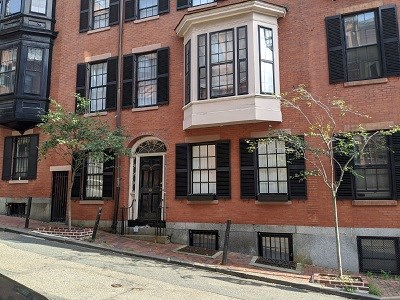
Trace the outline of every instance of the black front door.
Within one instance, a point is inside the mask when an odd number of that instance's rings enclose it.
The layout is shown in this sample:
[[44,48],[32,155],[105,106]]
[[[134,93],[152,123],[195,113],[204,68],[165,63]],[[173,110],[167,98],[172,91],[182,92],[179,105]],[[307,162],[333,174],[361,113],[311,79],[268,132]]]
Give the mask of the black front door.
[[65,222],[66,212],[67,195],[68,181],[68,171],[61,171],[59,172],[53,172],[53,177],[52,198],[51,221],[54,222]]
[[139,208],[138,213],[139,219],[143,220],[154,221],[161,220],[161,210],[162,188],[161,189],[162,181],[162,168],[163,156],[156,156],[152,157],[140,157],[140,177],[139,204]]

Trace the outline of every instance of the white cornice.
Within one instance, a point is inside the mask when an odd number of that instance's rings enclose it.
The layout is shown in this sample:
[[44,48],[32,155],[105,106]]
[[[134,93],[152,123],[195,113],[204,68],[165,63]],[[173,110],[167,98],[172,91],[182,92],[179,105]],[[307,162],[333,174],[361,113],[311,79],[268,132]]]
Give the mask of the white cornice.
[[220,19],[227,18],[236,17],[236,16],[252,12],[254,13],[258,13],[270,16],[277,18],[284,17],[287,11],[286,8],[268,3],[260,1],[254,0],[256,1],[248,1],[237,4],[214,8],[209,10],[186,14],[179,23],[175,30],[179,37],[184,37],[188,30],[193,26],[204,23]]

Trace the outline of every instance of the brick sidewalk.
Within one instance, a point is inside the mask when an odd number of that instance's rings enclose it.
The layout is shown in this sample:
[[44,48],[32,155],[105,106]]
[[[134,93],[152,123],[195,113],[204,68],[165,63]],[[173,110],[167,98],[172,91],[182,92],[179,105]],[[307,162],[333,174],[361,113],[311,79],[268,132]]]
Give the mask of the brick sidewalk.
[[[79,242],[80,245],[94,247],[98,247],[115,251],[149,258],[153,258],[164,261],[209,269],[216,271],[239,276],[303,288],[324,292],[324,293],[337,294],[344,296],[350,296],[346,294],[314,284],[309,283],[310,277],[309,268],[306,268],[305,274],[295,274],[263,268],[256,267],[249,264],[253,256],[230,252],[228,255],[228,261],[227,265],[221,265],[222,255],[215,258],[194,255],[182,253],[178,253],[173,251],[183,245],[175,244],[159,244],[143,241],[135,240],[117,234],[113,234],[100,230],[97,234],[96,242]],[[18,230],[24,230],[25,219],[23,218],[0,215],[0,228],[6,228]],[[393,289],[393,285],[378,284],[382,292],[382,296],[400,296],[400,290]],[[66,224],[41,222],[34,220],[30,220],[29,228],[29,232],[43,226],[50,226],[62,227]],[[372,299],[366,294],[364,298],[359,295],[354,295],[356,299],[367,298]],[[73,244],[73,239],[69,241]]]

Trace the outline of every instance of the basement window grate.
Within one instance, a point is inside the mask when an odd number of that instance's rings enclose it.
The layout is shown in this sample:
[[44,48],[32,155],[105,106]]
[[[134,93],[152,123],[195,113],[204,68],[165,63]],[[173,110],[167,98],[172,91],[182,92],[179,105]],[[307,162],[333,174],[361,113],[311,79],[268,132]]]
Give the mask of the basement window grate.
[[218,230],[189,230],[189,244],[190,246],[202,248],[215,250],[219,250],[218,234]]

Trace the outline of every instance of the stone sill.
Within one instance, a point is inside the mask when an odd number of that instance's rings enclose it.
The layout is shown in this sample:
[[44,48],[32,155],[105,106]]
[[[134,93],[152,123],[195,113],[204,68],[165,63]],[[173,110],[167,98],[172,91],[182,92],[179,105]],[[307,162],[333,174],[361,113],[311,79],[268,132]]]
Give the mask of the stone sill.
[[291,205],[292,203],[292,201],[257,201],[256,199],[255,204],[258,205]]
[[10,184],[28,184],[29,182],[29,180],[11,180],[7,182]]
[[353,200],[352,203],[353,206],[397,206],[398,204],[396,200]]
[[158,110],[159,108],[159,106],[147,106],[149,107],[134,108],[133,107],[132,112],[138,112],[145,111]]
[[108,27],[98,28],[100,29],[89,30],[87,33],[88,35],[97,33],[110,30],[111,28],[109,25]]
[[79,204],[84,205],[103,205],[104,203],[104,201],[100,200],[83,200],[79,201]]
[[153,16],[141,19],[136,20],[132,23],[137,24],[149,21],[155,20],[160,18],[160,16],[158,15],[154,16]]
[[104,116],[108,114],[108,112],[104,111],[100,111],[102,112],[85,113],[84,116],[85,117],[91,117],[100,116]]
[[187,200],[187,204],[192,205],[210,204],[214,204],[212,205],[218,204],[218,200],[197,200],[199,201],[191,200]]
[[348,87],[359,86],[375,84],[381,84],[389,82],[387,78],[379,78],[377,79],[373,79],[357,81],[346,82],[344,83],[344,87]]

